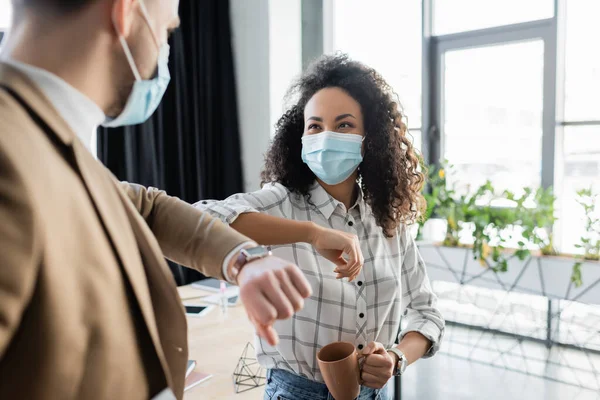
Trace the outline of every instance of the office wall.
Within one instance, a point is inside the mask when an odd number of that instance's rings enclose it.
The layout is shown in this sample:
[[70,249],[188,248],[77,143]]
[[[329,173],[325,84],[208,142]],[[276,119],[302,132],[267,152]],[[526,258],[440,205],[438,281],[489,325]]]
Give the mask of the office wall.
[[239,122],[241,139],[244,186],[246,191],[256,190],[259,185],[259,175],[263,157],[262,156],[269,143],[270,122],[269,61],[269,0],[230,0],[230,8],[232,27],[232,42],[237,88]]
[[300,0],[230,0],[234,60],[236,76],[244,181],[246,191],[258,190],[260,181],[260,171],[263,165],[264,153],[267,149],[274,130],[274,125],[283,110],[282,98],[291,81],[301,72],[301,25]]
[[285,106],[283,99],[291,83],[300,75],[302,68],[302,33],[301,0],[269,0],[269,15],[270,39],[269,43],[270,59],[270,69],[271,123],[271,134],[275,133],[273,127],[284,112]]

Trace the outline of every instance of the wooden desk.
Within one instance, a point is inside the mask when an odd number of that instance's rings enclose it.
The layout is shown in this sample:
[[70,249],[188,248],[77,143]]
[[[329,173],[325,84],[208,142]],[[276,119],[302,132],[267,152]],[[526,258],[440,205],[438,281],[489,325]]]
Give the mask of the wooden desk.
[[[258,400],[263,398],[264,386],[237,394],[235,392],[232,375],[245,346],[249,342],[253,343],[254,330],[247,318],[242,304],[234,307],[229,307],[226,318],[222,317],[220,308],[217,306],[203,317],[188,317],[188,336],[190,352],[189,358],[197,361],[196,370],[214,375],[211,379],[189,390],[184,396],[184,400],[230,399],[243,400]],[[202,304],[201,298],[196,297],[214,294],[193,288],[189,285],[177,288],[184,304]]]

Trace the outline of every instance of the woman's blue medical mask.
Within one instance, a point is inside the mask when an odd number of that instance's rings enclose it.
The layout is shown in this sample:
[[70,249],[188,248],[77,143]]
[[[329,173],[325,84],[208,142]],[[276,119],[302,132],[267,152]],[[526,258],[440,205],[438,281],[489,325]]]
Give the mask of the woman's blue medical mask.
[[306,135],[302,137],[302,159],[319,179],[329,185],[336,185],[346,180],[356,169],[363,160],[362,153],[362,144],[364,137],[357,134],[349,134],[326,131],[318,134],[310,135]]
[[[159,49],[158,64],[158,73],[155,78],[148,80],[143,80],[136,66],[131,52],[128,45],[123,36],[119,32],[119,38],[125,54],[136,80],[134,84],[125,106],[120,115],[113,119],[107,118],[102,125],[105,127],[114,127],[139,124],[145,122],[154,112],[160,103],[169,83],[171,79],[168,66],[169,54],[170,49],[168,43],[164,43]],[[139,2],[142,13],[150,29],[152,29],[148,13],[142,0]]]

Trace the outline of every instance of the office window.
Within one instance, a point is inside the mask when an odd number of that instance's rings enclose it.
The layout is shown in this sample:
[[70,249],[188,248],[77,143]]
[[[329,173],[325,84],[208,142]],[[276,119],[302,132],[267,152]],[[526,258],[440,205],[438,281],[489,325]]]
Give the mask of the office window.
[[596,0],[568,0],[566,4],[565,80],[564,121],[558,121],[562,128],[562,135],[558,135],[556,160],[562,163],[557,170],[563,173],[557,177],[557,191],[560,201],[560,237],[561,249],[566,252],[578,252],[574,246],[579,240],[584,232],[584,217],[582,209],[576,202],[576,191],[593,186],[596,191],[600,191],[600,48],[592,44],[594,38],[600,37],[600,26],[596,18],[600,13],[600,3]]
[[434,9],[433,22],[433,30],[435,35],[441,35],[513,24],[549,18],[554,15],[554,0],[433,0]]
[[12,9],[11,0],[0,0],[0,32],[7,30],[10,25],[12,16]]
[[405,112],[407,124],[414,139],[414,145],[420,147],[421,105],[421,87],[422,5],[420,0],[342,0],[333,0],[332,9],[333,29],[332,36],[332,50],[348,53],[351,57],[374,68],[383,76],[396,92]]
[[420,153],[422,149],[422,131],[418,129],[409,129],[407,133],[407,134],[412,140],[412,142],[416,150],[417,149]]
[[456,167],[456,176],[464,190],[473,189],[490,180],[499,191],[507,189],[517,191],[524,187],[539,187],[542,143],[543,58],[544,50],[543,41],[533,41],[454,50],[444,53],[442,101],[443,119],[442,155]]
[[[441,134],[440,157],[446,158],[457,167],[457,176],[467,189],[476,187],[488,178],[498,190],[553,184],[558,200],[556,204],[558,221],[555,227],[554,237],[559,250],[568,253],[578,252],[575,246],[584,232],[584,218],[582,207],[577,204],[577,191],[591,186],[600,192],[600,50],[593,43],[593,39],[600,36],[600,26],[596,18],[600,13],[600,2],[593,0],[563,0],[557,22],[565,42],[553,42],[555,23],[546,19],[554,17],[554,0],[517,1],[431,0],[433,5],[433,33],[437,38],[433,45],[434,59],[430,68],[439,68],[440,76],[434,79],[432,100]],[[544,93],[555,89],[557,98],[556,121],[552,109],[544,110]],[[559,79],[563,76],[565,80],[552,89],[549,83],[554,77],[555,61]],[[551,46],[558,46],[558,57],[553,61],[545,51],[554,51]],[[549,147],[542,147],[554,136],[554,158]],[[477,32],[472,31],[491,27],[498,29]],[[455,32],[464,32],[457,36],[443,36]]]
[[596,40],[600,38],[600,24],[598,24],[598,16],[600,16],[600,2],[596,0],[576,0],[566,2],[567,8],[566,12],[565,85],[565,120],[569,121],[578,120],[600,120],[600,48]]

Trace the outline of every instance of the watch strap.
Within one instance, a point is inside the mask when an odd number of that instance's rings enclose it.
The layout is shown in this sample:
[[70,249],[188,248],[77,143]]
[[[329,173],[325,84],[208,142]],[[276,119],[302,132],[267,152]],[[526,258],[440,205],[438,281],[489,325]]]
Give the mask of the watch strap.
[[[267,247],[263,246],[253,246],[251,247],[243,248],[239,253],[234,263],[230,265],[228,271],[228,275],[233,282],[237,282],[237,277],[242,269],[246,266],[249,262],[268,257],[271,253]],[[256,256],[252,258],[249,257],[247,251],[249,249],[256,249],[260,247],[263,251],[263,254],[260,256]]]
[[406,357],[402,351],[395,347],[393,347],[386,350],[389,352],[391,352],[395,354],[398,358],[398,362],[395,368],[395,374],[396,376],[400,376],[404,371],[406,369],[407,361]]

